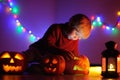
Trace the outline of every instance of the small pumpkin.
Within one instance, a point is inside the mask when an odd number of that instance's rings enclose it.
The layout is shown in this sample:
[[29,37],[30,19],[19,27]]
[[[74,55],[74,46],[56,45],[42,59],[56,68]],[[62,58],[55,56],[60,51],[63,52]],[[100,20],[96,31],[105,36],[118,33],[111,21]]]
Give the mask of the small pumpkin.
[[23,55],[24,54],[22,54],[18,52],[15,52],[5,51],[1,53],[0,56],[0,70],[5,73],[20,73],[24,71],[26,63],[25,64],[25,59]]
[[46,74],[62,74],[64,72],[65,68],[65,60],[62,56],[58,55],[50,55],[46,56],[43,60],[43,69]]
[[74,57],[74,60],[66,61],[65,75],[66,74],[88,74],[89,72],[90,64],[89,60],[86,56],[82,55],[76,57]]

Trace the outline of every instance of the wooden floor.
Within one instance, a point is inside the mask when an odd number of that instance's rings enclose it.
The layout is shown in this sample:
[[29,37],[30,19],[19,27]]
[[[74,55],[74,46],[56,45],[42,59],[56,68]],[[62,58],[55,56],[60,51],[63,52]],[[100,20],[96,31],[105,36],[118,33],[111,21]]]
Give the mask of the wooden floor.
[[81,74],[73,75],[48,75],[34,74],[27,74],[27,73],[19,75],[6,75],[4,74],[0,75],[0,80],[120,80],[120,76],[119,78],[103,78],[101,75],[101,67],[99,66],[95,67],[91,67],[90,70],[90,71],[88,75],[79,75]]
[[0,80],[120,80],[120,78],[112,79],[113,78],[107,79],[103,79],[102,76],[96,76],[82,75],[60,75],[56,76],[42,75],[37,74],[33,74],[31,75],[2,75],[0,76]]

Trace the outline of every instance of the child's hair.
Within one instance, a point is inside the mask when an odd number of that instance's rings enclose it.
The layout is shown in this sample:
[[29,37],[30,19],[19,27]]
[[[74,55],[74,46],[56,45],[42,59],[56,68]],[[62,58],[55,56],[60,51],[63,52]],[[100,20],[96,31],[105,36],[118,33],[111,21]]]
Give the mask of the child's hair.
[[77,15],[73,15],[69,20],[69,26],[73,27],[73,28],[78,25],[81,24],[83,23],[81,22],[83,19],[87,19],[89,23],[89,25],[91,25],[91,21],[90,20],[86,15],[82,14],[75,14]]

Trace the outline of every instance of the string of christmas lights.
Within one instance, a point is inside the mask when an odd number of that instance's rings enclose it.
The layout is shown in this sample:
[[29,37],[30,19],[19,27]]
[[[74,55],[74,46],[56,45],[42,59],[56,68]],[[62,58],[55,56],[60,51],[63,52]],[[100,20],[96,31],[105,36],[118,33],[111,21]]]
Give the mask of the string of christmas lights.
[[[11,13],[12,14],[14,19],[15,19],[17,28],[18,33],[19,32],[27,32],[29,35],[29,40],[30,42],[34,42],[39,39],[41,38],[36,36],[32,33],[32,31],[27,29],[24,27],[23,26],[19,20],[18,19],[19,10],[18,6],[14,3],[13,4],[13,0],[0,0],[0,2],[7,3],[7,9],[6,7],[7,10],[6,11]],[[110,33],[117,34],[118,34],[118,31],[120,31],[120,11],[117,12],[118,18],[118,20],[116,24],[114,25],[116,26],[111,26],[107,25],[102,22],[101,17],[97,16],[96,17],[94,16],[91,17],[92,23],[92,28],[94,29],[96,27],[100,27],[104,29],[109,30],[112,32]]]
[[118,33],[120,30],[120,11],[117,12],[118,18],[117,23],[113,26],[108,25],[101,21],[101,17],[98,16],[96,17],[93,16],[91,17],[92,23],[93,28],[98,27],[102,27],[100,28],[108,30],[114,35],[118,34]]
[[39,39],[40,39],[40,38],[34,35],[31,30],[29,30],[24,27],[23,26],[19,20],[18,19],[19,10],[18,6],[14,5],[16,4],[12,2],[14,1],[10,0],[4,1],[6,0],[2,1],[4,0],[0,0],[0,2],[5,3],[7,3],[6,12],[8,12],[12,14],[14,19],[15,19],[17,30],[18,33],[26,32],[30,35],[28,37],[30,42],[34,42]]

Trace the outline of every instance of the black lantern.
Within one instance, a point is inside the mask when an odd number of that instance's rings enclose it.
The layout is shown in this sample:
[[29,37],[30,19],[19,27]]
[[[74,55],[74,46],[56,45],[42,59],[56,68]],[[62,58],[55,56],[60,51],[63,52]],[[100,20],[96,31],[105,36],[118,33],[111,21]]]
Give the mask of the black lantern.
[[105,46],[108,48],[102,52],[102,75],[103,77],[112,78],[119,77],[120,71],[120,55],[119,51],[115,49],[117,45],[114,41],[110,41],[106,43],[105,42]]

